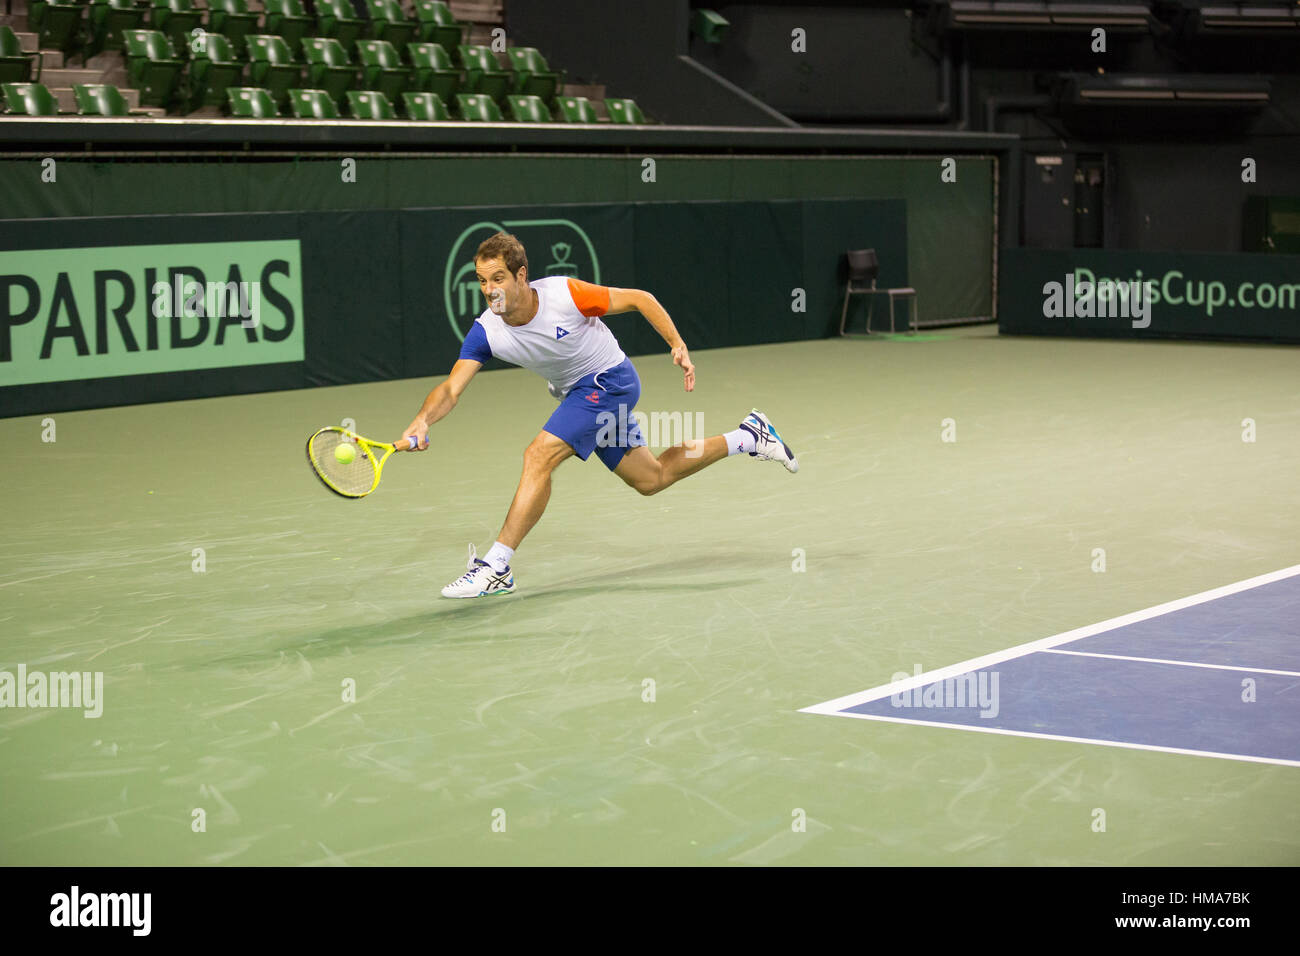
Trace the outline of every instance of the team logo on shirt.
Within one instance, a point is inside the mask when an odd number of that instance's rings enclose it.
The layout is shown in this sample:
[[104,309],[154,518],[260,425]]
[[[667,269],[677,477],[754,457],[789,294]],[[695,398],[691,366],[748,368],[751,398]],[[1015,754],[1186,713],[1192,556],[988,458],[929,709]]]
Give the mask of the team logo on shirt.
[[556,336],[557,340],[561,339],[570,333],[566,330],[562,328],[557,327],[556,332]]

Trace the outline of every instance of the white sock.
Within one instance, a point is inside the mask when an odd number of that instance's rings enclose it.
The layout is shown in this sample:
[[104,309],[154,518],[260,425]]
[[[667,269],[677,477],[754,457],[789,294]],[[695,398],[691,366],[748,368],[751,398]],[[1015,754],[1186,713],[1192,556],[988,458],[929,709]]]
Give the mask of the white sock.
[[509,568],[509,563],[514,553],[514,549],[504,545],[500,541],[496,541],[484,557],[483,560],[490,565],[500,574]]
[[729,455],[744,453],[753,453],[756,449],[756,440],[753,434],[743,427],[725,434]]

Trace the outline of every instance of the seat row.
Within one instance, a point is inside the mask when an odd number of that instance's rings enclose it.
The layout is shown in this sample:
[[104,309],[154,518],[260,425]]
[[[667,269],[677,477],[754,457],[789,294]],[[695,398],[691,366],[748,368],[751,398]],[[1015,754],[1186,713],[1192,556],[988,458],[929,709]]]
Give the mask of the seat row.
[[351,57],[340,39],[332,37],[304,37],[300,42],[302,60],[296,57],[282,36],[251,34],[245,37],[246,55],[241,59],[228,36],[203,32],[191,38],[188,63],[160,31],[124,30],[122,34],[130,82],[141,90],[141,102],[168,108],[177,103],[189,109],[224,102],[223,87],[241,85],[246,70],[249,84],[269,89],[281,109],[287,104],[289,88],[325,88],[337,101],[350,89],[375,89],[395,103],[403,92],[435,92],[449,103],[459,93],[485,94],[503,109],[509,95],[535,95],[554,106],[560,93],[564,74],[545,69],[545,62],[536,48],[513,48],[509,51],[518,68],[512,71],[501,70],[486,47],[460,46],[460,66],[455,64],[441,43],[408,42],[405,60],[392,43],[382,39],[356,39]]
[[[10,115],[43,116],[55,116],[60,114],[59,103],[47,87],[39,83],[16,82],[0,84],[6,113]],[[77,116],[119,116],[148,115],[142,111],[132,111],[124,96],[115,86],[99,84],[73,84]]]
[[[454,101],[455,111],[439,94],[426,91],[402,91],[400,101],[403,118],[425,122],[465,121],[469,122],[576,123],[595,123],[599,121],[593,104],[585,97],[560,97],[555,114],[539,96],[515,94],[508,97],[508,114],[503,114],[492,99],[481,94],[457,94]],[[221,88],[228,114],[240,118],[275,118],[283,115],[314,119],[342,119],[341,103],[346,104],[347,115],[358,120],[398,120],[395,102],[379,90],[346,90],[340,99],[325,90],[293,88],[286,91],[287,108],[282,110],[270,90],[256,87],[231,86]],[[60,116],[59,104],[49,90],[40,83],[5,83],[3,87],[5,105],[9,115]],[[109,116],[145,115],[131,110],[121,92],[113,85],[81,84],[73,86],[78,115]],[[611,121],[619,125],[645,122],[634,100],[606,99],[604,104]]]
[[163,32],[182,50],[195,29],[224,34],[241,54],[246,35],[264,33],[281,35],[294,47],[307,35],[334,36],[347,48],[361,36],[389,40],[400,50],[410,41],[437,42],[452,50],[468,41],[469,24],[457,21],[444,0],[415,0],[416,19],[408,19],[397,0],[364,0],[355,4],[349,0],[313,0],[314,15],[309,14],[302,0],[264,0],[265,13],[259,25],[259,15],[248,8],[247,0],[210,0],[206,12],[189,0],[29,0],[28,29],[39,34],[41,47],[92,55],[103,49],[118,49],[121,30],[151,27]]
[[[455,113],[439,94],[425,91],[403,92],[400,96],[402,115],[398,115],[395,102],[379,90],[347,90],[343,101],[350,116],[355,119],[394,120],[401,118],[429,122],[463,121],[468,122],[570,123],[587,124],[599,122],[594,106],[586,97],[561,97],[554,115],[540,96],[515,94],[508,97],[508,112],[503,114],[492,99],[481,94],[457,94],[454,101]],[[322,89],[290,89],[289,108],[292,116],[301,119],[341,119],[340,101]],[[267,89],[231,87],[228,91],[230,115],[243,118],[272,118],[280,115],[274,98]],[[603,102],[613,124],[634,124],[645,122],[636,103],[629,99],[607,99]]]

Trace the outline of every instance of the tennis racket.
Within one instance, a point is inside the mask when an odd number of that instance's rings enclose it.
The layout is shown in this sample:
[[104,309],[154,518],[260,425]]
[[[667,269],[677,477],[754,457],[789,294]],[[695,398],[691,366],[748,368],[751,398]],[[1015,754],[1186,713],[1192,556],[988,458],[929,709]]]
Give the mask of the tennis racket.
[[[314,472],[326,487],[338,495],[349,498],[360,498],[374,490],[379,483],[384,463],[397,448],[394,444],[372,441],[340,427],[330,426],[319,430],[308,439],[307,456]],[[410,450],[416,450],[418,440],[413,436],[405,440],[410,443]]]

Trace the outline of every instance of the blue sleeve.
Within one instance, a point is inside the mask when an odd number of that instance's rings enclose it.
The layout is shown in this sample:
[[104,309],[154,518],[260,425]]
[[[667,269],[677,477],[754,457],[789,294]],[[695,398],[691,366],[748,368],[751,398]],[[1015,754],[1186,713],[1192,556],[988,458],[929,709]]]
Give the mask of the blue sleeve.
[[459,358],[476,361],[485,364],[492,356],[484,328],[480,323],[474,322],[464,340]]

